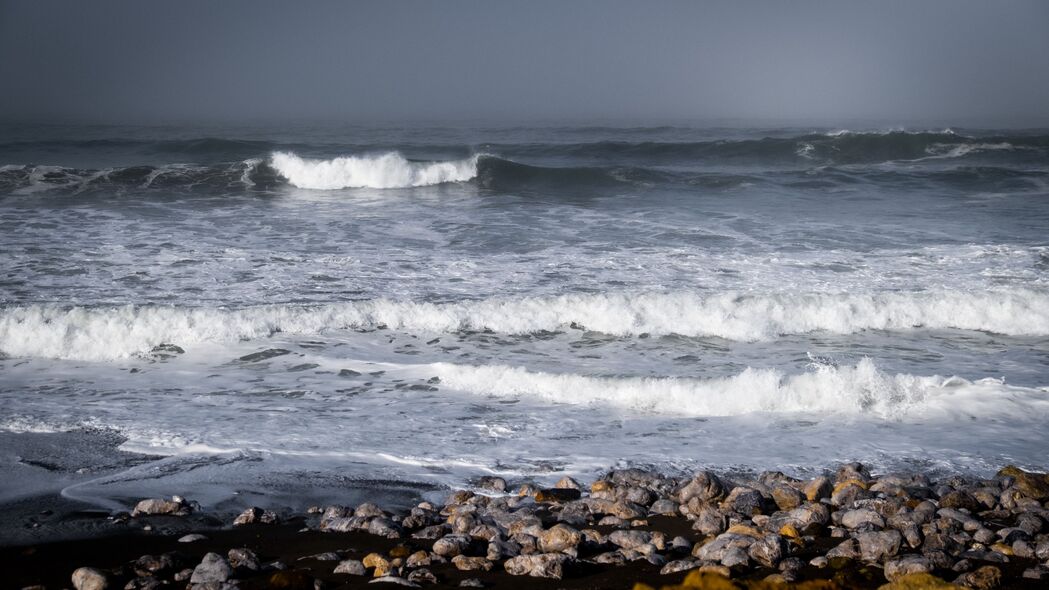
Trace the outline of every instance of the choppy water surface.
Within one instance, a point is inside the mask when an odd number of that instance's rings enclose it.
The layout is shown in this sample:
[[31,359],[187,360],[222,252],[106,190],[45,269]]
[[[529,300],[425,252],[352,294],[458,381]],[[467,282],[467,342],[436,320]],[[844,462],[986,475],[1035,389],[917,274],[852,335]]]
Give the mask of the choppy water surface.
[[[565,473],[587,476],[615,464],[802,470],[858,458],[883,470],[919,466],[984,473],[1007,462],[1049,468],[1049,131],[616,128],[462,129],[208,129],[8,127],[0,135],[0,427],[7,432],[5,499],[51,488],[104,505],[128,496],[183,492],[215,505],[239,494],[279,499],[364,482],[398,481],[427,488],[461,484],[480,474],[545,479]],[[121,456],[161,457],[99,466],[35,460],[32,443],[13,447],[12,438],[44,432],[119,437]]]

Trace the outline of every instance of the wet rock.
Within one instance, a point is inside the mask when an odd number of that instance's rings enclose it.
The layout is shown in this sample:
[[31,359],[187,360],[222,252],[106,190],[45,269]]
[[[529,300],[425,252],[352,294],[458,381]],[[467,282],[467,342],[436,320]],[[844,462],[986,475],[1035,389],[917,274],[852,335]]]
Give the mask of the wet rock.
[[788,549],[785,540],[780,536],[776,534],[769,534],[751,544],[748,550],[748,556],[755,561],[766,567],[775,568],[787,553]]
[[451,561],[459,571],[474,571],[478,570],[485,571],[490,571],[493,566],[492,562],[483,557],[469,557],[461,554],[452,558]]
[[479,488],[491,491],[504,492],[507,490],[507,482],[502,477],[484,476],[479,479],[477,484]]
[[855,534],[855,538],[859,546],[860,557],[863,561],[874,562],[893,557],[898,553],[903,540],[899,531],[891,530],[882,532],[864,532]]
[[158,499],[147,499],[139,501],[132,511],[132,516],[135,517],[146,515],[162,515],[185,516],[191,512],[190,506],[174,500]]
[[174,554],[169,553],[158,556],[150,555],[143,555],[136,560],[133,567],[136,573],[140,576],[148,576],[160,572],[174,569],[175,565]]
[[581,490],[582,488],[580,484],[574,479],[568,476],[565,476],[555,483],[554,487],[560,489],[568,489]]
[[419,585],[404,578],[396,576],[383,576],[374,579],[369,582],[371,584],[393,584],[402,586],[418,588]]
[[676,497],[679,504],[686,504],[691,498],[696,498],[703,502],[715,502],[719,501],[725,497],[726,493],[725,487],[718,476],[708,471],[700,471],[693,476],[688,482],[677,491]]
[[201,534],[197,534],[188,534],[181,537],[178,540],[179,543],[192,543],[207,540],[209,538]]
[[802,491],[806,498],[810,502],[818,502],[823,499],[830,498],[833,491],[833,487],[829,479],[821,476],[809,481],[803,486]]
[[847,506],[852,504],[857,500],[870,496],[865,488],[862,484],[852,481],[836,485],[830,497],[831,503],[835,506]]
[[738,549],[745,551],[756,539],[751,536],[727,532],[718,536],[710,542],[703,545],[697,544],[693,549],[693,556],[701,560],[717,562],[721,562],[729,550]]
[[464,553],[470,545],[471,541],[470,537],[460,534],[447,535],[435,541],[432,549],[435,554],[444,557],[450,558]]
[[486,556],[490,561],[498,561],[505,558],[515,557],[521,553],[521,546],[512,540],[507,540],[493,539],[488,545]]
[[236,517],[233,523],[234,527],[248,524],[273,524],[278,522],[278,517],[274,512],[255,507],[250,507]]
[[873,510],[865,508],[850,510],[843,513],[841,517],[841,525],[849,529],[872,528],[883,528],[886,524],[882,516]]
[[289,354],[292,352],[284,349],[267,349],[259,352],[249,354],[238,358],[237,360],[244,362],[256,362]]
[[407,578],[410,582],[421,585],[426,584],[436,584],[438,581],[435,575],[428,569],[424,568],[420,568],[412,571],[408,574]]
[[667,499],[660,499],[651,504],[649,511],[650,515],[674,516],[678,514],[678,504],[671,500]]
[[732,569],[743,570],[747,568],[749,564],[749,558],[747,553],[742,547],[729,547],[722,553],[721,564],[726,567]]
[[539,550],[545,553],[554,553],[570,549],[574,549],[583,539],[583,535],[577,530],[567,525],[560,524],[543,531],[539,535]]
[[1049,568],[1042,566],[1036,567],[1025,569],[1022,574],[1022,578],[1039,581],[1049,581]]
[[956,579],[954,583],[960,585],[977,590],[992,590],[1001,586],[1002,578],[1001,570],[997,567],[992,565],[987,565],[967,573],[963,574]]
[[73,585],[76,590],[106,590],[109,586],[108,580],[105,574],[96,569],[88,567],[80,567],[72,573],[71,580]]
[[646,531],[630,530],[631,531],[620,530],[609,533],[608,541],[624,549],[635,549],[652,541],[652,534]]
[[946,508],[966,510],[970,512],[976,512],[980,510],[981,506],[979,502],[973,495],[966,491],[962,490],[955,490],[941,496],[939,502],[940,506]]
[[1009,477],[1013,479],[1015,488],[1024,496],[1035,500],[1042,501],[1049,499],[1049,477],[1045,474],[1027,472],[1011,465],[1004,468],[997,473],[997,477]]
[[722,502],[722,507],[737,513],[749,516],[764,513],[765,502],[764,498],[759,491],[746,487],[735,487]]
[[950,584],[939,578],[927,573],[912,573],[901,576],[895,581],[880,587],[879,590],[950,590],[958,588],[957,586]]
[[386,516],[384,511],[374,503],[363,503],[354,510],[354,516],[369,518]]
[[561,503],[568,502],[580,499],[581,495],[580,491],[576,489],[554,488],[540,489],[535,495],[534,498],[537,503]]
[[930,573],[934,570],[934,565],[928,558],[918,555],[905,555],[900,557],[887,561],[884,568],[884,576],[891,582],[895,582],[905,575],[917,573]]
[[826,558],[829,559],[841,558],[850,559],[858,559],[860,555],[858,544],[855,539],[848,538],[836,546],[826,553]]
[[214,582],[225,582],[232,576],[233,570],[227,560],[219,554],[211,552],[206,554],[203,558],[200,564],[195,567],[190,579],[191,584],[204,584]]
[[618,518],[625,520],[632,520],[640,518],[646,515],[648,511],[644,507],[625,500],[620,500],[611,504],[608,508],[610,514]]
[[228,559],[230,566],[236,570],[243,569],[253,571],[259,571],[261,567],[258,557],[254,552],[247,548],[235,548],[228,551]]
[[353,559],[348,559],[340,562],[332,572],[336,574],[345,574],[359,576],[363,576],[367,574],[367,569],[361,561]]
[[671,561],[667,563],[661,568],[660,573],[662,575],[666,575],[691,570],[697,568],[701,565],[701,562],[692,558],[687,558],[679,560]]
[[509,574],[517,576],[525,575],[545,578],[562,579],[565,565],[571,558],[563,554],[545,553],[546,554],[524,555],[512,558],[504,562],[504,568]]
[[789,511],[798,507],[806,501],[806,496],[800,491],[788,485],[781,484],[772,486],[771,493],[772,498],[779,510]]
[[[710,505],[705,505],[693,513],[696,517],[691,528],[705,535],[716,535],[720,534],[726,530],[728,526],[728,517],[715,507]],[[696,508],[690,508],[691,511]]]

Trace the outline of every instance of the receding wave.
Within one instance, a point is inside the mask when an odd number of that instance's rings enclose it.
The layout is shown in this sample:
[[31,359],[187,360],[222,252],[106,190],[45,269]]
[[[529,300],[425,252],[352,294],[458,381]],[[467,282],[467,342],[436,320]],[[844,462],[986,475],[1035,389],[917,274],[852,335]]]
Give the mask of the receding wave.
[[289,152],[274,152],[270,159],[270,164],[278,174],[298,188],[326,190],[349,188],[404,188],[434,185],[443,183],[468,181],[477,175],[478,156],[462,160],[439,162],[412,162],[396,151],[375,155],[336,157],[332,159],[305,159]]
[[886,418],[925,417],[933,415],[987,418],[1008,415],[1032,418],[1032,412],[1049,415],[1049,395],[1042,390],[1007,386],[997,379],[968,380],[952,377],[890,374],[880,370],[870,359],[864,358],[853,366],[816,365],[811,372],[789,375],[778,370],[748,368],[736,375],[724,378],[701,379],[678,377],[604,377],[536,372],[509,366],[477,366],[440,363],[432,365],[444,386],[466,392],[499,397],[512,397],[549,403],[613,406],[636,411],[683,416],[734,416],[760,412],[773,413],[862,414]]
[[1049,294],[1025,289],[1003,289],[983,292],[888,292],[864,294],[809,293],[756,295],[728,293],[706,295],[689,292],[626,294],[586,294],[545,297],[499,298],[451,303],[429,303],[381,299],[314,306],[273,305],[234,309],[157,306],[73,307],[34,305],[5,308],[0,314],[0,351],[8,356],[103,360],[128,357],[146,352],[164,342],[187,347],[200,342],[224,342],[265,338],[277,333],[318,334],[333,330],[386,328],[419,333],[487,331],[515,335],[583,328],[622,337],[646,334],[721,338],[739,341],[771,340],[784,335],[820,332],[847,334],[868,330],[961,329],[1017,336],[1049,336]]

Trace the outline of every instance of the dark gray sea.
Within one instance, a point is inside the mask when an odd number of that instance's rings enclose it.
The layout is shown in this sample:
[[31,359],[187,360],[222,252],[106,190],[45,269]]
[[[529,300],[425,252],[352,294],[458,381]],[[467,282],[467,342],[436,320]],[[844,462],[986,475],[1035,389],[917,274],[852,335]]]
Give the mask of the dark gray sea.
[[294,505],[359,484],[438,490],[487,474],[546,482],[566,474],[587,477],[616,465],[805,471],[857,459],[881,471],[916,467],[986,474],[1007,463],[1045,470],[1049,456],[1049,130],[766,128],[644,128],[80,127],[20,125],[0,131],[0,501],[49,492],[115,509],[131,498],[180,493],[212,506],[244,502]]

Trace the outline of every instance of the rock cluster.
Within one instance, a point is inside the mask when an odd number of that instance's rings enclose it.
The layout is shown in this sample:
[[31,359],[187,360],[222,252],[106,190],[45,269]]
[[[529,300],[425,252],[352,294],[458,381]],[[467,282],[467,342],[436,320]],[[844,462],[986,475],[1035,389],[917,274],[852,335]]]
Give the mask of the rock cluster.
[[[802,481],[774,471],[751,477],[730,477],[703,470],[683,479],[637,469],[613,470],[586,488],[567,477],[549,489],[526,484],[513,488],[500,478],[487,477],[473,490],[453,491],[441,506],[425,501],[403,514],[392,514],[371,503],[316,509],[312,528],[334,534],[360,530],[398,543],[392,550],[353,557],[337,551],[305,558],[332,561],[332,573],[416,587],[436,582],[442,572],[482,573],[500,571],[509,575],[561,579],[577,571],[643,561],[667,575],[694,570],[694,576],[752,580],[781,584],[823,579],[831,587],[869,586],[906,587],[916,579],[983,590],[1001,586],[1010,575],[1049,582],[1049,477],[1008,466],[990,479],[955,477],[934,481],[924,474],[888,474],[875,477],[860,463],[842,465],[836,472]],[[209,553],[197,564],[178,564],[169,556],[144,556],[137,571],[143,575],[127,588],[146,588],[162,574],[182,576],[192,589],[236,587],[238,579],[269,575],[283,568],[265,564],[248,549],[231,549],[227,555]],[[239,516],[237,524],[274,522],[277,516],[256,507]],[[84,567],[73,576],[76,587],[104,587],[76,580],[94,579]],[[158,506],[138,504],[136,512]]]

